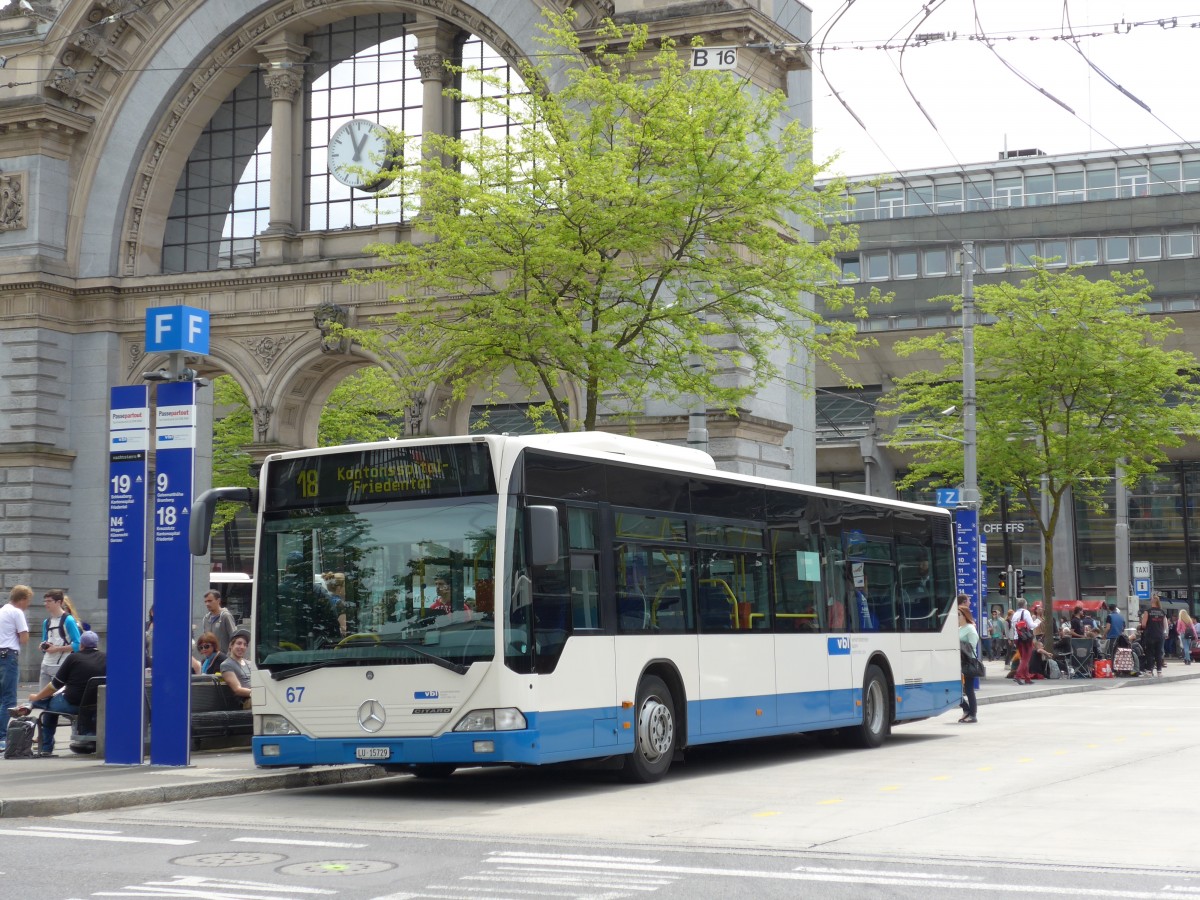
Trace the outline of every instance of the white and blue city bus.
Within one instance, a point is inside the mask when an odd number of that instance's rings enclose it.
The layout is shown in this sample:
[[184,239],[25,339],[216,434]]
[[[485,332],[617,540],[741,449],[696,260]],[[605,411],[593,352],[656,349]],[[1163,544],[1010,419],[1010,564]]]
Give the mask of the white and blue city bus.
[[197,498],[192,514],[193,553],[203,553],[216,499],[245,499],[259,517],[253,600],[254,761],[262,767],[372,762],[433,777],[470,765],[532,765],[612,757],[635,782],[660,779],[679,752],[701,744],[799,732],[834,731],[857,746],[878,747],[894,724],[931,717],[957,705],[961,697],[950,514],[943,510],[723,472],[701,451],[600,433],[404,440],[275,454],[265,460],[259,490],[218,488]]

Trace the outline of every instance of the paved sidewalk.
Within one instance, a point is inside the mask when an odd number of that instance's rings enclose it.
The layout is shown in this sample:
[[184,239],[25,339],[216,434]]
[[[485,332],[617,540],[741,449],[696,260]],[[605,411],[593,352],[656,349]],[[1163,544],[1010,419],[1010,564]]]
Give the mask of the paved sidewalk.
[[[250,750],[194,752],[188,767],[138,766],[110,766],[94,756],[78,755],[66,749],[65,730],[60,741],[64,747],[52,757],[26,760],[0,760],[0,818],[51,816],[164,802],[363,781],[390,776],[379,767],[365,765],[331,767],[267,769],[255,768]],[[1186,667],[1180,661],[1170,662],[1162,679],[1148,677],[1038,681],[1026,687],[1004,678],[1005,667],[1001,662],[988,663],[988,673],[977,693],[979,704],[1000,703],[1068,693],[1151,687],[1158,682],[1200,678],[1200,664]]]

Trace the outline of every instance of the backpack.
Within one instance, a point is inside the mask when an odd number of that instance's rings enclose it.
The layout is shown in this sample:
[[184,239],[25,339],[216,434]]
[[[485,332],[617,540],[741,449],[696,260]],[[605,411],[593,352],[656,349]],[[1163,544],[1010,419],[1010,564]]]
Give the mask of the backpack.
[[[72,644],[65,627],[68,619],[74,620],[74,616],[64,610],[63,614],[59,618],[59,622],[56,629],[58,631],[64,646]],[[49,622],[49,618],[44,621],[48,637]],[[80,633],[87,628],[80,628]],[[78,629],[80,623],[76,622]]]
[[1016,627],[1016,639],[1017,643],[1022,644],[1032,643],[1033,639],[1033,634],[1031,626],[1024,618],[1017,620]]
[[36,727],[35,720],[31,717],[11,717],[8,724],[4,754],[4,759],[29,759],[38,755],[34,752],[34,739]]

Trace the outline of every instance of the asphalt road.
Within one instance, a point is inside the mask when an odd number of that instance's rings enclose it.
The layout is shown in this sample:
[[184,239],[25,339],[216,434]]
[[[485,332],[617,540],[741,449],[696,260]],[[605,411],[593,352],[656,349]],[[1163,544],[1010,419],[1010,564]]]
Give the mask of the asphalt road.
[[628,786],[607,773],[560,770],[477,770],[434,783],[403,776],[374,782],[201,800],[51,818],[0,821],[0,895],[36,900],[82,900],[95,897],[191,897],[218,900],[274,898],[614,898],[860,898],[1013,897],[1200,898],[1200,856],[1194,798],[1180,789],[1200,768],[1200,682],[1186,680],[1117,691],[1052,696],[982,707],[978,726],[956,725],[954,715],[902,728],[878,751],[830,750],[806,739],[769,740],[694,752],[659,785]]

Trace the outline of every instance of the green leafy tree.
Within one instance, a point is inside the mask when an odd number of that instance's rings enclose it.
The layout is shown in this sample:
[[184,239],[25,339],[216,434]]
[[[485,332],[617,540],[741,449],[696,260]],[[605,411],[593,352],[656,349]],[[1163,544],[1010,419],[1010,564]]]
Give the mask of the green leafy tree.
[[[545,55],[519,67],[524,84],[519,91],[485,73],[467,70],[465,83],[483,83],[480,99],[449,92],[515,124],[505,138],[423,135],[419,163],[399,168],[392,190],[419,203],[418,227],[431,239],[369,247],[386,264],[355,277],[387,284],[401,310],[352,335],[395,359],[404,392],[417,394],[435,377],[459,400],[482,388],[488,404],[505,400],[501,377],[514,377],[525,391],[548,399],[531,412],[565,430],[595,428],[602,404],[634,413],[650,398],[700,397],[708,405],[732,411],[759,386],[780,375],[780,360],[803,350],[837,368],[834,357],[853,354],[860,344],[853,321],[825,321],[805,298],[817,294],[831,311],[849,307],[863,317],[866,309],[840,281],[833,254],[855,245],[853,228],[836,224],[815,244],[807,231],[841,210],[844,182],[834,179],[822,190],[813,186],[823,167],[812,162],[810,133],[794,123],[781,125],[788,101],[782,94],[757,91],[729,73],[692,72],[671,40],[651,47],[645,27],[604,25],[600,45],[584,54],[569,14],[547,14],[541,29]],[[582,395],[581,415],[573,422],[568,415],[568,384]]]
[[[980,319],[993,322],[975,329],[977,381],[977,463],[981,483],[1006,486],[1035,519],[1044,541],[1044,595],[1048,603],[1054,596],[1053,560],[1050,552],[1068,491],[1097,510],[1103,508],[1106,483],[1119,463],[1130,486],[1166,459],[1166,452],[1200,430],[1194,355],[1166,347],[1180,331],[1167,319],[1156,319],[1139,312],[1152,289],[1141,273],[1112,272],[1107,280],[1090,280],[1077,268],[1051,272],[1040,260],[1027,278],[1017,283],[978,285],[975,292]],[[882,402],[881,412],[900,420],[888,443],[911,453],[914,463],[900,486],[962,481],[963,444],[938,436],[950,426],[942,411],[962,401],[962,344],[941,334],[904,341],[895,348],[902,358],[919,353],[936,354],[945,361],[944,367],[901,376]],[[1043,516],[1039,500],[1043,482],[1048,496],[1048,515]],[[937,298],[952,301],[961,312],[962,298]]]

